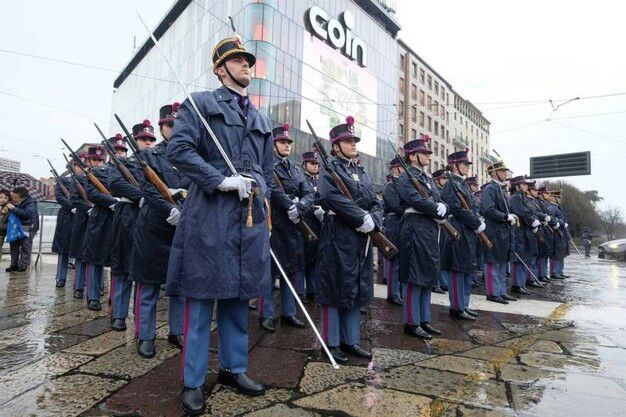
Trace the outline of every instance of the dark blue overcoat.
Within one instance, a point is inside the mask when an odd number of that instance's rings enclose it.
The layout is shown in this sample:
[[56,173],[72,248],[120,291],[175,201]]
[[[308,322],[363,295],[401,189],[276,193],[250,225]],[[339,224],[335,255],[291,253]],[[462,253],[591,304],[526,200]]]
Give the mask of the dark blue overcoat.
[[383,210],[384,214],[383,225],[385,236],[398,248],[398,226],[401,218],[404,212],[398,189],[398,178],[394,177],[391,177],[390,181],[388,181],[383,190]]
[[559,223],[559,227],[555,233],[553,243],[553,248],[551,257],[558,260],[564,259],[569,253],[569,235],[568,231],[565,227],[565,218],[564,213],[560,207],[556,204],[548,202],[544,202],[549,215],[555,219]]
[[364,168],[342,158],[336,158],[330,162],[352,195],[354,202],[343,195],[329,174],[325,172],[320,176],[319,185],[320,196],[327,212],[322,225],[318,250],[319,281],[316,290],[316,299],[320,304],[340,308],[351,308],[368,304],[373,298],[373,248],[370,244],[365,257],[368,236],[355,230],[363,224],[364,215],[370,213],[379,231],[382,226],[382,203],[376,198],[371,177],[365,172]]
[[437,215],[437,203],[441,201],[439,191],[431,177],[423,171],[412,166],[408,168],[411,173],[428,193],[427,199],[417,191],[406,172],[401,174],[397,182],[402,207],[414,209],[418,213],[406,212],[402,215],[398,227],[399,271],[399,280],[403,283],[410,283],[431,288],[438,283],[440,268],[440,255],[439,242],[440,226],[432,219],[443,219]]
[[[141,283],[159,285],[166,281],[170,252],[176,227],[171,225],[166,221],[175,205],[169,202],[162,196],[154,185],[143,175],[143,171],[137,170],[137,175],[141,188],[141,194],[145,201],[136,220],[133,238],[133,247],[131,256],[130,269],[131,279]],[[153,148],[144,150],[141,154],[148,164],[170,189],[188,189],[190,183],[188,178],[172,165],[166,156],[167,149],[171,144],[163,140]],[[184,205],[178,207],[181,211]]]
[[[477,235],[475,231],[480,225],[479,217],[476,214],[477,210],[477,206],[475,198],[469,187],[460,176],[450,174],[450,178],[443,187],[442,199],[450,208],[451,217],[449,220],[459,233],[460,237],[458,241],[452,240],[446,232],[444,235],[444,240],[441,263],[441,269],[447,271],[455,271],[470,274],[474,272],[476,268],[476,261]],[[461,193],[467,203],[469,204],[470,210],[463,208],[460,200],[452,184],[452,180]]]
[[[111,270],[112,274],[119,275],[129,273],[132,251],[135,225],[139,210],[138,204],[142,196],[141,188],[133,185],[124,178],[119,169],[113,168],[110,173],[109,184],[109,189],[113,196],[127,199],[133,202],[124,201],[117,204],[113,216],[113,235],[111,259]],[[127,168],[136,179],[141,177],[136,173],[139,169],[134,157],[128,158],[119,158],[121,163]]]
[[486,226],[485,232],[493,244],[491,249],[482,248],[485,258],[485,262],[499,264],[511,261],[512,253],[511,248],[513,228],[508,221],[508,217],[510,211],[503,187],[495,181],[491,181],[488,185],[484,187],[481,193],[480,206],[480,213],[485,220]]
[[[85,201],[79,192],[75,182],[73,180],[70,189],[72,205],[76,210],[72,217],[72,231],[69,256],[75,258],[77,262],[82,262],[82,254],[88,219],[88,211],[91,207],[91,203]],[[84,188],[86,185],[86,175],[82,174],[75,177]]]
[[223,85],[218,90],[195,93],[194,98],[202,113],[237,170],[254,179],[261,193],[253,199],[252,212],[253,227],[246,227],[247,200],[240,201],[236,191],[222,192],[216,188],[231,173],[188,100],[183,103],[177,117],[167,153],[169,160],[192,181],[176,232],[170,258],[167,282],[168,294],[180,293],[188,297],[203,299],[253,299],[269,290],[271,269],[269,227],[267,220],[266,200],[270,200],[273,164],[273,146],[270,120],[250,103],[244,111],[239,105],[237,96]]
[[[305,241],[304,245],[305,249],[305,263],[308,265],[316,265],[317,255],[318,241],[312,242]],[[315,208],[312,207],[304,216],[306,222],[319,239],[321,228],[321,223],[314,214]],[[314,194],[313,205],[321,205],[321,203],[318,188],[318,180],[317,176],[311,176],[305,172],[304,174],[306,180],[313,191]]]
[[[86,188],[89,199],[95,205],[89,215],[85,236],[82,258],[84,262],[94,265],[105,266],[110,266],[111,251],[113,238],[113,212],[109,207],[117,202],[112,195],[100,192],[91,182],[88,182]],[[102,182],[105,187],[108,187],[108,182],[109,170],[114,169],[111,165],[105,164],[92,170],[93,174]]]
[[[538,232],[542,237],[544,242],[537,241],[538,251],[538,257],[546,258],[549,257],[553,250],[554,231],[550,228],[550,224],[553,224],[554,220],[550,219],[549,225],[539,225]],[[544,222],[549,214],[545,207],[542,205],[540,200],[528,196],[527,200],[534,216],[542,222]]]
[[[72,233],[72,216],[71,209],[73,208],[71,198],[71,193],[69,197],[64,194],[59,183],[55,185],[55,199],[61,206],[57,214],[56,226],[52,244],[52,252],[60,254],[69,254],[70,250]],[[70,177],[63,177],[60,180],[67,190],[71,190],[71,183],[72,181]]]
[[[297,226],[288,217],[287,210],[293,205],[297,196],[298,199],[297,207],[302,214],[309,213],[314,200],[314,191],[299,167],[295,165],[287,159],[284,159],[274,156],[274,171],[285,190],[281,190],[274,180],[271,184],[271,207],[272,231],[270,242],[272,248],[287,275],[291,278],[294,273],[304,271],[304,239]],[[272,276],[276,276],[280,272],[273,267]]]
[[[514,249],[518,256],[529,266],[529,262],[531,262],[532,258],[537,256],[539,252],[537,239],[532,230],[532,225],[537,218],[535,216],[527,201],[527,197],[521,192],[515,192],[509,199],[509,205],[511,212],[517,215],[520,221],[520,227],[515,229],[514,240]],[[519,262],[518,257],[514,254],[513,262]]]

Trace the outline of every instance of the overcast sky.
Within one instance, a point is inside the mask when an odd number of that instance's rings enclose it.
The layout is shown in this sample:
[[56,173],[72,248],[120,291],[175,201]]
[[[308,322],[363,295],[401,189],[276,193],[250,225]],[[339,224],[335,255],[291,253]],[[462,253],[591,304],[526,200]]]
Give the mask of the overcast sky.
[[[586,190],[597,189],[608,204],[621,207],[626,214],[626,196],[622,170],[626,162],[626,55],[622,53],[626,30],[623,20],[626,7],[619,2],[600,0],[592,3],[560,0],[512,2],[491,0],[467,1],[438,0],[429,2],[397,0],[398,18],[403,29],[399,35],[450,83],[465,98],[476,104],[491,122],[491,143],[517,174],[528,173],[529,156],[592,150],[592,175],[564,179]],[[172,0],[96,0],[18,1],[0,0],[0,49],[70,61],[111,70],[103,70],[47,61],[0,51],[0,156],[22,160],[22,171],[38,176],[48,176],[48,168],[43,157],[49,157],[61,168],[59,137],[65,137],[73,145],[97,138],[93,120],[105,125],[109,119],[113,80],[130,58],[135,35],[140,46],[146,34],[134,15],[137,7],[152,28],[172,4]],[[563,100],[575,97],[583,98],[561,106],[554,114],[548,100]],[[618,94],[611,97],[588,98],[583,97]]]

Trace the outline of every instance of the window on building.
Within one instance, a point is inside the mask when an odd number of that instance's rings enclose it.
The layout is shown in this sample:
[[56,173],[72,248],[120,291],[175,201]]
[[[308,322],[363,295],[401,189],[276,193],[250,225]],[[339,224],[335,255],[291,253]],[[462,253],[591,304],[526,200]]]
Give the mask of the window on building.
[[420,111],[419,116],[419,123],[422,128],[424,127],[425,120],[425,116],[424,112]]
[[428,111],[432,112],[431,103],[432,103],[432,99],[430,95],[428,95],[426,101],[426,106]]
[[404,137],[404,126],[403,124],[399,124],[399,132],[401,137]]
[[435,161],[435,163],[434,161],[435,171],[439,170],[440,168],[439,162]]
[[417,86],[414,84],[412,84],[411,91],[411,97],[413,100],[417,100]]
[[420,69],[420,83],[423,85],[425,85],[425,71],[422,69]]
[[405,62],[405,54],[400,54],[400,66],[402,71],[404,70]]
[[418,122],[417,121],[417,110],[416,106],[412,106],[411,109],[411,121],[414,123]]
[[402,117],[404,113],[404,101],[400,100],[399,105],[398,111],[399,117]]
[[417,78],[417,65],[414,61],[412,64],[412,76],[413,78]]
[[416,139],[417,137],[417,133],[416,129],[411,129],[411,135],[412,139]]
[[438,136],[439,134],[439,124],[436,120],[434,123],[434,130],[433,132],[435,136]]
[[426,125],[427,131],[432,132],[432,119],[429,115],[427,118],[427,127]]
[[435,95],[438,96],[439,94],[439,85],[438,81],[435,81],[434,83],[434,87]]
[[444,156],[446,155],[446,153],[444,145],[441,145],[441,155]]
[[432,91],[432,76],[428,75],[427,80],[427,86],[430,91]]
[[425,104],[425,92],[422,90],[420,90],[419,95],[419,102],[421,106],[424,106]]
[[404,79],[405,78],[401,77],[399,82],[399,86],[400,94],[403,95],[405,94]]
[[439,156],[439,148],[437,144],[435,143],[433,147],[434,147],[434,154],[435,156]]

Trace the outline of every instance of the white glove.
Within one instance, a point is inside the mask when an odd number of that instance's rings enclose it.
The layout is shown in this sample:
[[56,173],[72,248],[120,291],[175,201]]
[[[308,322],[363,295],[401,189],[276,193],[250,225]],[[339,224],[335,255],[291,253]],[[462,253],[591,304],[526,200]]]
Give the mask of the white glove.
[[253,179],[251,178],[244,177],[240,175],[236,175],[231,177],[227,177],[218,185],[217,189],[224,192],[233,191],[238,191],[239,199],[242,200],[246,198],[250,195],[252,187]]
[[373,219],[371,215],[369,213],[364,216],[364,217],[362,225],[355,230],[357,231],[365,234],[370,232],[375,229],[375,224]]
[[298,204],[300,200],[299,201],[299,197],[294,197],[292,200],[293,204]]
[[107,207],[112,211],[116,210],[115,209],[115,204],[113,204]]
[[535,219],[532,224],[531,227],[535,228],[539,227],[541,223],[540,222],[539,220]]
[[145,198],[143,197],[142,196],[138,203],[139,208],[141,208],[145,203]]
[[486,229],[486,225],[484,221],[482,219],[481,222],[479,226],[475,231],[478,235]]
[[518,219],[517,215],[513,214],[509,214],[507,218],[507,221],[512,225],[516,225],[518,220]]
[[564,223],[564,227],[567,228],[568,228],[568,223]]
[[533,233],[537,233],[538,232],[538,228],[536,227],[532,229],[532,231]]
[[300,212],[297,206],[294,204],[288,209],[287,213],[290,220],[296,225],[299,221],[300,216]]
[[77,208],[72,208],[71,211],[72,214],[75,214],[77,212]]
[[547,215],[546,216],[544,219],[544,221],[547,225],[548,221],[549,223],[551,219],[551,216]]
[[321,207],[322,206],[315,206],[316,208],[314,212],[314,214],[320,223],[323,221],[324,216],[325,212]]
[[440,217],[442,217],[447,213],[448,209],[446,205],[442,203],[437,203],[437,215]]
[[175,226],[176,226],[179,220],[180,216],[180,211],[176,208],[172,208],[169,215],[166,220],[170,225]]
[[89,209],[88,209],[87,214],[89,217],[92,211],[93,211],[93,207]]
[[560,222],[557,221],[555,225],[555,227],[557,230],[560,226]]

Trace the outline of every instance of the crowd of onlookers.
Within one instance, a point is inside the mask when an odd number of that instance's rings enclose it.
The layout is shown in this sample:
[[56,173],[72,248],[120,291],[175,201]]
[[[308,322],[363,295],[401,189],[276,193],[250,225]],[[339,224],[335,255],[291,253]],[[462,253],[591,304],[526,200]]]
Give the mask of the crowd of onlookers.
[[30,264],[33,240],[39,228],[39,219],[36,199],[30,196],[27,188],[23,187],[16,187],[11,191],[6,189],[0,190],[0,248],[4,245],[5,239],[10,245],[10,252],[11,262],[8,268],[5,269],[6,272],[26,272]]

